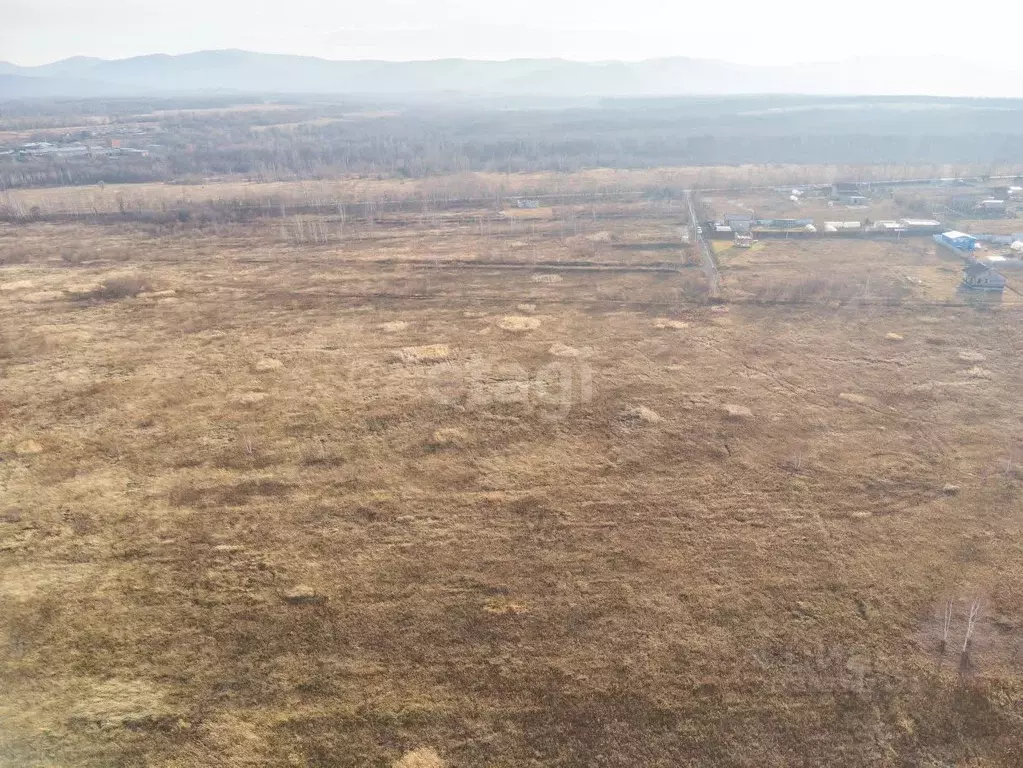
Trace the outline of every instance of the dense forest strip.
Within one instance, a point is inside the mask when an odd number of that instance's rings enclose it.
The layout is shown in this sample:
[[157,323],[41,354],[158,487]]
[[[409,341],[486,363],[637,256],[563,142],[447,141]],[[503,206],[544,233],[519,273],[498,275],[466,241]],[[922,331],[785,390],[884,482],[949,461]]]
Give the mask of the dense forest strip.
[[[572,172],[593,168],[639,169],[687,165],[704,167],[749,164],[819,164],[934,167],[933,177],[949,164],[974,167],[975,173],[991,176],[1018,172],[1023,151],[1023,101],[846,99],[842,101],[777,97],[767,103],[761,98],[614,100],[595,105],[547,109],[496,109],[484,103],[433,104],[391,104],[389,109],[371,108],[343,99],[320,103],[255,105],[242,110],[164,110],[157,101],[130,100],[131,112],[107,101],[78,103],[79,116],[68,114],[68,104],[0,105],[0,152],[0,189],[164,181],[193,181],[228,176],[268,181],[335,178],[356,173],[408,179],[473,172],[501,173]],[[24,144],[45,141],[59,148],[78,146],[89,153],[72,157],[41,155]],[[710,172],[697,185],[719,187]],[[115,150],[134,150],[138,154],[118,155]],[[116,111],[99,118],[104,107]]]

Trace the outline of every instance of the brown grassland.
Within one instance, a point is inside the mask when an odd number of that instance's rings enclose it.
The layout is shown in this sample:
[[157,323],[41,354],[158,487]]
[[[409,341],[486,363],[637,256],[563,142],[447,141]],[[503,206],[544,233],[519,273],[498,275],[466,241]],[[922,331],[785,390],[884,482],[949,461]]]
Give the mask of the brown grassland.
[[[1023,392],[1021,307],[1011,290],[1000,303],[973,304],[955,293],[959,266],[921,239],[899,243],[773,241],[751,252],[721,251],[722,295],[710,301],[694,254],[677,248],[681,206],[639,197],[508,217],[483,204],[476,210],[380,214],[374,221],[285,217],[235,224],[25,221],[0,228],[0,766],[818,766],[1006,766],[1023,764]],[[961,653],[972,605],[979,605],[968,654]]]
[[[356,175],[339,178],[300,181],[216,179],[204,184],[154,183],[92,186],[30,188],[0,191],[0,210],[7,208],[25,215],[35,207],[42,213],[74,213],[172,209],[180,204],[208,204],[225,203],[261,206],[397,201],[526,195],[611,194],[668,188],[713,188],[799,184],[829,184],[837,178],[851,177],[877,180],[913,179],[989,172],[991,168],[964,166],[869,165],[749,165],[629,169],[597,168],[568,173],[541,172],[508,174],[489,172],[474,172],[414,179],[397,179],[375,175]],[[771,215],[791,215],[791,207],[783,195],[751,196],[745,201]]]

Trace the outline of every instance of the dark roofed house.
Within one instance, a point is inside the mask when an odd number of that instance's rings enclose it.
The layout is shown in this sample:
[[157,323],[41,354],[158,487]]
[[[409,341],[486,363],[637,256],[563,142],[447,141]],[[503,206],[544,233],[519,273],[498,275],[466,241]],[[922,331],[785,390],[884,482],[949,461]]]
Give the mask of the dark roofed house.
[[965,267],[962,282],[963,287],[972,290],[997,291],[1003,291],[1006,284],[1006,278],[1000,273],[996,271],[989,266],[978,262],[972,262]]
[[740,213],[729,213],[724,215],[724,224],[731,227],[737,231],[747,231],[752,228],[754,220],[752,214]]
[[831,200],[850,205],[865,205],[868,201],[864,194],[869,188],[869,184],[864,182],[837,182],[832,185],[831,192]]

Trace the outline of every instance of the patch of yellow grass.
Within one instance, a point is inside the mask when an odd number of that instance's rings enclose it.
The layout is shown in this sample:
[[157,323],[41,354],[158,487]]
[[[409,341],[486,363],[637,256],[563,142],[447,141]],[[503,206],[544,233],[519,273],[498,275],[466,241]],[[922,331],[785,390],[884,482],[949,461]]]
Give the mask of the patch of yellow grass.
[[750,408],[741,405],[729,404],[724,404],[722,409],[726,415],[730,418],[739,420],[752,418],[753,414]]
[[447,344],[435,343],[435,344],[407,347],[394,351],[393,356],[396,361],[408,364],[434,363],[446,360],[451,356],[451,349]]
[[392,763],[392,768],[445,768],[446,764],[434,748],[420,748],[415,750],[408,752],[399,759]]
[[495,598],[487,601],[483,608],[484,612],[495,615],[515,615],[527,612],[526,606],[520,603],[502,598]]
[[232,399],[234,402],[245,405],[250,405],[257,404],[263,401],[268,397],[268,393],[257,391],[251,391],[235,395]]
[[987,359],[984,354],[975,351],[967,350],[961,350],[956,354],[959,361],[963,362],[978,363],[983,362]]
[[437,447],[463,447],[467,442],[468,438],[464,431],[457,428],[448,427],[435,430],[432,436],[432,444]]
[[21,456],[36,455],[41,453],[45,450],[42,445],[36,441],[31,439],[18,443],[15,447],[15,454]]
[[514,332],[524,332],[534,330],[540,327],[541,323],[540,319],[534,317],[518,316],[504,316],[498,323],[498,327],[504,330]]
[[688,323],[681,321],[664,318],[658,318],[654,320],[653,326],[659,329],[675,329],[680,330],[688,327]]
[[102,725],[116,725],[158,716],[169,712],[161,692],[151,684],[144,681],[111,679],[100,681],[93,681],[83,685],[70,713],[74,717],[84,718]]
[[556,357],[567,358],[574,358],[578,357],[582,354],[579,349],[567,345],[561,342],[557,342],[548,349],[550,354]]
[[60,299],[64,297],[64,294],[58,291],[49,291],[43,290],[22,295],[20,299],[25,302],[34,304],[43,303]]
[[992,378],[992,372],[979,366],[974,366],[965,371],[965,374],[971,378],[980,379],[988,379]]
[[554,218],[554,213],[553,208],[547,207],[530,209],[521,209],[517,208],[507,209],[503,211],[503,215],[508,218],[529,219],[540,219],[544,220]]

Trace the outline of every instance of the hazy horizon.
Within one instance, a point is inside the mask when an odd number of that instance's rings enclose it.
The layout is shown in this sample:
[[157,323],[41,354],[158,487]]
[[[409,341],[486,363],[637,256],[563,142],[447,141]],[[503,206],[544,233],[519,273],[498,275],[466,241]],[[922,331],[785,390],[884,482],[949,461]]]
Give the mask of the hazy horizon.
[[[791,1],[783,11],[746,0],[738,0],[727,7],[664,8],[651,0],[633,0],[625,13],[621,4],[605,0],[520,0],[512,4],[484,6],[464,0],[385,0],[372,4],[325,4],[316,0],[292,0],[286,13],[269,0],[228,0],[214,4],[200,0],[181,0],[171,8],[135,0],[100,0],[85,7],[71,0],[9,0],[0,34],[0,59],[21,66],[37,66],[77,56],[117,59],[156,54],[177,55],[199,51],[231,49],[318,57],[333,60],[419,61],[454,58],[497,61],[527,58],[560,58],[572,61],[635,61],[673,57],[719,60],[738,64],[770,66],[842,61],[861,57],[896,56],[911,59],[946,54],[969,62],[1018,68],[1018,58],[1009,44],[1003,47],[990,40],[990,26],[983,18],[956,19],[954,40],[945,48],[940,42],[953,32],[942,17],[878,0],[863,0],[851,14],[827,18],[808,0]],[[1000,8],[999,29],[1013,29],[1023,20],[1023,8]]]
[[[211,53],[228,53],[232,52],[271,56],[291,56],[313,58],[334,62],[376,61],[386,63],[406,63],[411,64],[444,61],[465,61],[487,63],[504,63],[518,61],[539,60],[562,61],[583,64],[640,63],[672,59],[687,59],[716,62],[746,67],[794,67],[853,62],[860,60],[904,61],[910,63],[928,60],[943,60],[983,66],[986,62],[950,53],[939,53],[907,56],[875,54],[871,55],[858,55],[791,62],[746,62],[730,56],[692,56],[685,54],[646,56],[631,58],[620,57],[586,58],[561,55],[488,57],[484,56],[440,56],[415,58],[353,57],[324,56],[310,53],[258,50],[250,48],[223,47],[185,50],[172,52],[154,51],[120,56],[95,56],[87,54],[77,54],[31,63],[0,57],[0,61],[22,68],[41,67],[76,59],[93,59],[99,61],[121,61],[150,57],[165,57],[176,58]],[[1006,68],[1023,72],[1023,60]]]

